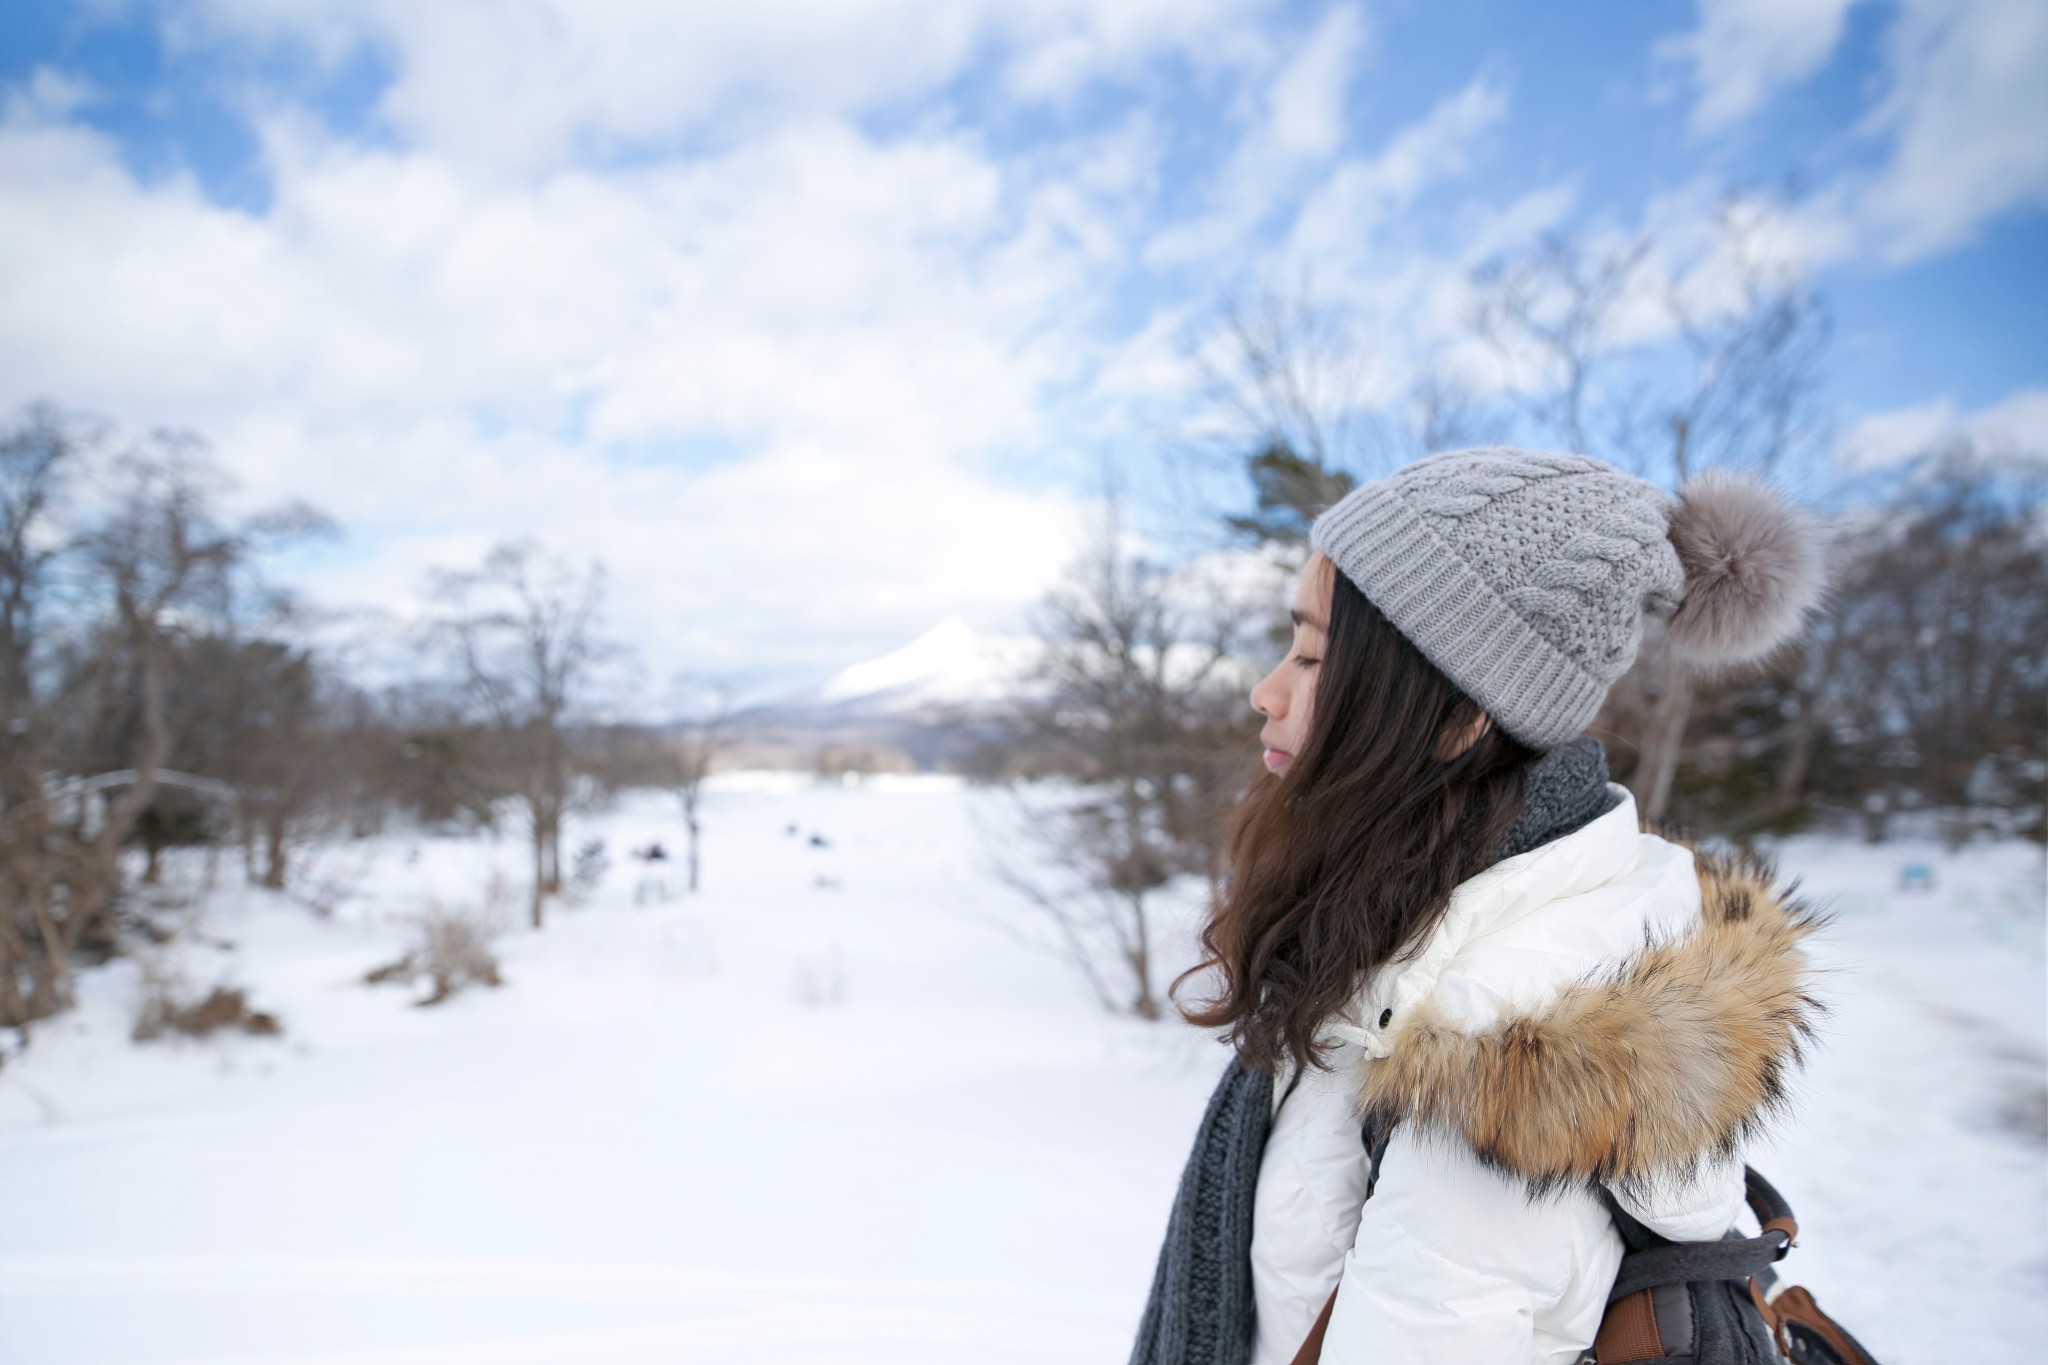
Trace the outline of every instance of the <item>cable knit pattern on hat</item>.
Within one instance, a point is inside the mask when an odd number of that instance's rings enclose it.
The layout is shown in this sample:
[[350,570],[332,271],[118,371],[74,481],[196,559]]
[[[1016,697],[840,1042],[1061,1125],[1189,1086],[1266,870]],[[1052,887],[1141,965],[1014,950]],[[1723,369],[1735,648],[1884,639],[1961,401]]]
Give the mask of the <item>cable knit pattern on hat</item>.
[[1673,501],[1661,488],[1588,457],[1500,447],[1438,454],[1355,490],[1313,522],[1310,539],[1412,642],[1514,737],[1539,750],[1551,750],[1582,731],[1640,648],[1645,613],[1668,617],[1685,597],[1684,569],[1668,535]]

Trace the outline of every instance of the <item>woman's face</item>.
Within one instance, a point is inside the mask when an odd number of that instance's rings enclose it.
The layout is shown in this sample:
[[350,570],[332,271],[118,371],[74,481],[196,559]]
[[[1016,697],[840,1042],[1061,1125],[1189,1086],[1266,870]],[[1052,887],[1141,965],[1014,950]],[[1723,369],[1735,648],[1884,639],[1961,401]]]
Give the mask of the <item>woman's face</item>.
[[1275,774],[1285,771],[1307,739],[1317,672],[1326,644],[1333,586],[1334,564],[1318,550],[1306,565],[1292,604],[1293,637],[1286,657],[1251,689],[1251,705],[1267,719],[1260,733],[1265,767]]

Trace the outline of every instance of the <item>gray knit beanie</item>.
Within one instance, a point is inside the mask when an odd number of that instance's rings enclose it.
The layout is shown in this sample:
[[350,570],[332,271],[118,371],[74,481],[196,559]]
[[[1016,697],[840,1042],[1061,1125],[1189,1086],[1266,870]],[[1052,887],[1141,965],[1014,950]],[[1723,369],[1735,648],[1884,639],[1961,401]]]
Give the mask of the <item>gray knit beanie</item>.
[[1658,487],[1590,457],[1497,447],[1435,454],[1352,492],[1313,521],[1309,539],[1412,643],[1514,738],[1544,752],[1580,734],[1639,652],[1645,613],[1668,620],[1670,643],[1689,662],[1710,668],[1761,658],[1795,634],[1820,593],[1818,541],[1808,520],[1759,483],[1718,470],[1690,482],[1675,499]]

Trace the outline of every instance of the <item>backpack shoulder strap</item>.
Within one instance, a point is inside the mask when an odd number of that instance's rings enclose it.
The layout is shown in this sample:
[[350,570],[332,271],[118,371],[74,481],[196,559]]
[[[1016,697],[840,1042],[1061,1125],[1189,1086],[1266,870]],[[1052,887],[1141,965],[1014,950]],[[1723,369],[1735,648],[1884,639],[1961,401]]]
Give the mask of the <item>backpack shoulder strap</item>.
[[1609,1296],[1610,1303],[1644,1288],[1700,1280],[1744,1280],[1764,1273],[1786,1254],[1798,1230],[1791,1208],[1773,1186],[1753,1169],[1744,1167],[1747,1199],[1762,1228],[1759,1237],[1745,1238],[1732,1232],[1712,1242],[1673,1242],[1658,1235],[1627,1213],[1604,1185],[1599,1192],[1628,1248]]

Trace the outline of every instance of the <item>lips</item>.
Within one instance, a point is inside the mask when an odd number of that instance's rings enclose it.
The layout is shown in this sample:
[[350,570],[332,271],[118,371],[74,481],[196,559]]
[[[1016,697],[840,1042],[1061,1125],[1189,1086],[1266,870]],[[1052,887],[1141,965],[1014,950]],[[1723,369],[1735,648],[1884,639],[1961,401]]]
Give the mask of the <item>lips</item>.
[[1268,771],[1277,774],[1283,771],[1292,762],[1292,756],[1285,751],[1268,745],[1263,748],[1262,760]]

